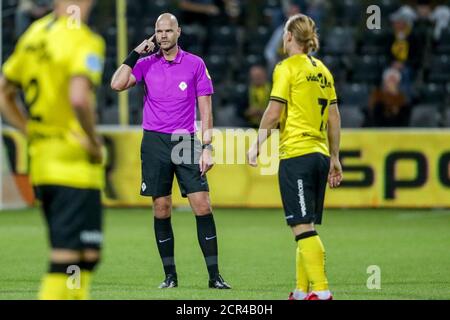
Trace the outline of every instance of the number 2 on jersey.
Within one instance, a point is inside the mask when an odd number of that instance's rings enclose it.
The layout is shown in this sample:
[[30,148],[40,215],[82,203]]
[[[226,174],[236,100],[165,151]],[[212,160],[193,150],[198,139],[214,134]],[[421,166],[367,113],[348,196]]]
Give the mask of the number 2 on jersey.
[[32,109],[32,108],[39,98],[40,92],[40,88],[39,83],[37,79],[33,78],[25,88],[24,90],[27,97],[26,98],[26,102],[28,109]]

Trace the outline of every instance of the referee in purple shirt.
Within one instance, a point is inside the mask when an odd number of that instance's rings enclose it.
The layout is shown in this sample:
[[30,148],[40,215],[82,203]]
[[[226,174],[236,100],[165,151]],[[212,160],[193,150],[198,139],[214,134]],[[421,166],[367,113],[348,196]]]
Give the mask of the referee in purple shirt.
[[[231,289],[219,274],[217,237],[215,224],[210,203],[208,184],[206,174],[213,166],[212,155],[212,105],[211,96],[214,92],[212,82],[203,60],[199,57],[184,51],[177,45],[181,32],[177,19],[173,14],[164,13],[157,19],[155,33],[150,39],[146,40],[134,50],[114,74],[110,87],[117,91],[126,90],[142,82],[145,90],[143,124],[144,134],[141,147],[142,175],[141,195],[153,197],[154,226],[157,245],[162,261],[166,278],[158,288],[172,288],[178,285],[174,254],[174,237],[171,223],[172,191],[173,177],[176,175],[182,196],[188,198],[192,209],[196,216],[198,240],[205,259],[209,275],[209,288]],[[201,118],[202,142],[196,137],[196,107],[198,103]],[[141,55],[153,52],[155,46],[154,39],[161,49],[156,53],[141,59]],[[179,147],[182,142],[181,153]]]

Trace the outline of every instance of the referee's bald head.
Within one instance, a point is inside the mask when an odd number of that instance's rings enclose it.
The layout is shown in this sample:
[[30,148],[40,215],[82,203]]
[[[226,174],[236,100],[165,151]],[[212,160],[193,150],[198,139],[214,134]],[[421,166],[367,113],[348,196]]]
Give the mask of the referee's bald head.
[[170,13],[162,13],[158,18],[156,22],[156,26],[158,26],[159,23],[164,22],[169,22],[176,30],[179,26],[178,19],[177,20],[176,16]]
[[160,15],[157,20],[155,26],[155,30],[156,40],[158,44],[163,51],[168,52],[177,46],[179,38],[181,34],[181,29],[179,26],[178,20],[173,14],[167,13],[163,13],[165,14]]

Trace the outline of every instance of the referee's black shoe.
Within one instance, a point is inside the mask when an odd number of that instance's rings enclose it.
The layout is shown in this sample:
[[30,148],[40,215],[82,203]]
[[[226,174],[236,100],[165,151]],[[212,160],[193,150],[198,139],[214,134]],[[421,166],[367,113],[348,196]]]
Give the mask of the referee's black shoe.
[[220,289],[231,289],[231,286],[226,283],[220,274],[209,280],[209,288]]
[[173,288],[178,287],[177,275],[175,274],[168,274],[165,279],[159,286],[158,288],[161,289]]

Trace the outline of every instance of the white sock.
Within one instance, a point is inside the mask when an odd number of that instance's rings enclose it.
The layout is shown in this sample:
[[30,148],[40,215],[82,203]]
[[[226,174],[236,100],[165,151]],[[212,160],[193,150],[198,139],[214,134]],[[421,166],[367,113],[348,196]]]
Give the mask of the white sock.
[[330,298],[331,294],[332,293],[328,290],[324,291],[314,291],[314,293],[318,296],[320,300],[326,300]]
[[296,289],[294,292],[294,295],[293,295],[296,300],[304,300],[306,298],[307,294],[307,293],[304,292]]

